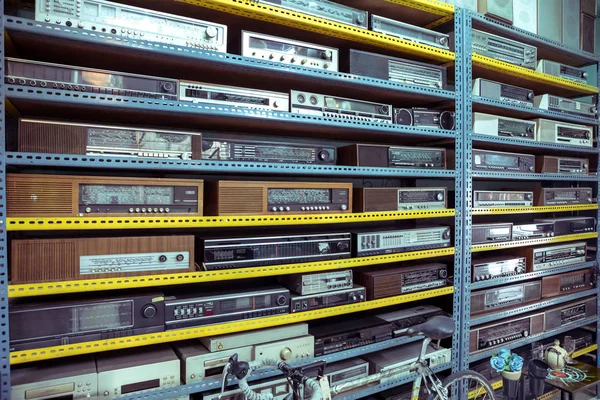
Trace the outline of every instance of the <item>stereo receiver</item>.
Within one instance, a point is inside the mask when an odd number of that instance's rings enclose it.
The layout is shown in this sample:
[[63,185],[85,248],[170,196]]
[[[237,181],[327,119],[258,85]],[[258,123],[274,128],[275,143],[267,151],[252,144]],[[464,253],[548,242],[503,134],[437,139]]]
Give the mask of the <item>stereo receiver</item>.
[[180,81],[180,91],[179,100],[197,103],[203,103],[235,107],[244,107],[256,109],[279,111],[289,111],[289,94],[276,92],[253,89],[189,81]]
[[208,215],[261,215],[284,214],[352,213],[352,183],[286,182],[262,181],[212,181],[206,182],[207,192],[206,210]]
[[409,328],[423,323],[435,316],[441,315],[446,316],[451,316],[438,307],[428,305],[424,305],[390,312],[377,315],[377,317],[389,322],[393,324],[394,329],[393,333],[395,337],[405,336]]
[[353,274],[352,270],[342,270],[338,271],[331,271],[319,273],[286,275],[279,276],[279,282],[293,292],[300,295],[306,295],[322,293],[333,291],[340,289],[348,289],[353,288]]
[[543,95],[535,96],[535,107],[555,112],[562,113],[587,118],[596,118],[597,114],[597,108],[595,104],[561,97],[544,93]]
[[279,7],[291,10],[342,23],[355,26],[359,28],[368,29],[368,12],[326,0],[313,0],[309,2],[304,2],[293,0],[260,0],[261,3],[270,4]]
[[518,106],[527,107],[533,107],[535,98],[533,90],[493,81],[481,78],[476,78],[473,82],[473,94],[482,97],[511,103]]
[[405,147],[377,145],[357,144],[343,147],[338,149],[338,155],[341,165],[372,167],[440,169],[446,169],[446,150],[442,148]]
[[533,272],[570,265],[574,265],[586,262],[586,242],[575,242],[571,243],[533,248],[525,248],[517,249],[517,252],[526,257],[527,261],[527,272]]
[[304,323],[294,324],[256,330],[221,335],[202,337],[198,339],[209,351],[213,353],[222,351],[235,349],[239,347],[251,346],[272,341],[277,341],[284,340],[288,338],[308,335],[308,324]]
[[449,226],[441,226],[439,227],[425,227],[413,229],[395,230],[389,231],[353,233],[353,240],[355,248],[355,256],[361,257],[414,251],[449,247],[451,243],[451,231]]
[[16,239],[11,241],[10,265],[11,284],[76,280],[81,279],[113,278],[133,276],[191,272],[195,271],[194,258],[194,235],[181,236],[119,237],[98,238]]
[[526,273],[526,257],[511,257],[501,256],[499,257],[495,257],[477,258],[473,260],[472,269],[472,281],[477,282]]
[[186,179],[136,178],[34,174],[7,174],[7,215],[11,217],[53,217],[82,216],[116,216],[176,214],[194,216],[202,216],[203,202],[203,181]]
[[538,130],[537,140],[544,142],[563,144],[578,146],[593,147],[593,128],[589,126],[568,123],[564,122],[545,119],[536,119]]
[[578,300],[567,304],[563,304],[557,307],[552,308],[545,311],[545,330],[555,329],[573,322],[575,322],[581,319],[592,317],[597,314],[597,296],[587,298]]
[[366,297],[366,291],[364,287],[355,284],[352,288],[331,290],[325,293],[321,293],[306,295],[291,295],[291,306],[290,308],[292,313],[296,312],[309,311],[325,308],[351,304],[365,301]]
[[455,129],[455,112],[449,111],[430,110],[426,108],[420,108],[415,107],[411,108],[395,108],[393,111],[394,124],[431,128],[451,130]]
[[535,155],[493,151],[473,149],[473,169],[477,170],[492,171],[504,171],[529,173],[534,172],[535,160]]
[[446,208],[447,192],[447,188],[361,188],[354,190],[354,212],[361,212],[400,211],[413,210],[434,210]]
[[535,190],[536,205],[539,206],[573,205],[586,204],[590,204],[595,200],[592,196],[592,188],[579,187],[573,188],[540,188]]
[[537,47],[520,42],[479,30],[472,29],[472,42],[473,52],[478,54],[512,64],[535,70],[537,62]]
[[517,225],[513,225],[512,230],[512,240],[525,240],[551,237],[555,236],[554,227],[554,223],[548,222],[539,222],[535,221],[538,223],[521,224]]
[[536,156],[536,168],[537,172],[542,173],[578,174],[585,175],[589,174],[589,159],[585,158],[576,158],[553,156]]
[[314,338],[311,334],[298,337],[285,339],[278,341],[271,341],[264,343],[258,344],[254,346],[253,355],[253,360],[270,359],[277,359],[289,362],[292,361],[297,361],[314,357]]
[[541,281],[532,282],[498,287],[471,292],[471,315],[492,311],[519,306],[541,299],[542,287]]
[[529,207],[533,206],[533,192],[529,191],[493,191],[475,190],[473,193],[473,208],[500,207]]
[[537,219],[534,221],[539,222],[552,223],[554,227],[555,236],[578,234],[593,232],[595,232],[596,220],[594,217],[565,217],[561,218],[551,218]]
[[542,297],[546,298],[550,297],[559,296],[591,289],[595,286],[595,274],[593,269],[587,269],[550,276],[542,277]]
[[472,244],[478,244],[493,243],[511,241],[512,239],[512,223],[486,223],[482,224],[472,224]]
[[371,14],[371,27],[372,31],[400,38],[401,39],[421,44],[449,50],[449,35],[391,19]]
[[345,360],[326,365],[324,372],[329,381],[330,386],[339,385],[362,378],[366,378],[369,374],[369,363],[363,359],[357,358],[353,358],[351,359]]
[[518,139],[536,141],[536,122],[525,120],[475,112],[473,115],[473,133],[503,137],[508,137]]
[[563,64],[549,60],[543,59],[538,61],[536,71],[555,76],[561,78],[571,80],[583,84],[587,84],[588,73],[582,68],[579,68]]
[[513,317],[489,324],[475,327],[471,327],[469,335],[470,339],[469,344],[469,351],[472,353],[506,345],[511,342],[533,335],[539,334],[544,332],[544,321],[545,313],[541,312],[523,316]]

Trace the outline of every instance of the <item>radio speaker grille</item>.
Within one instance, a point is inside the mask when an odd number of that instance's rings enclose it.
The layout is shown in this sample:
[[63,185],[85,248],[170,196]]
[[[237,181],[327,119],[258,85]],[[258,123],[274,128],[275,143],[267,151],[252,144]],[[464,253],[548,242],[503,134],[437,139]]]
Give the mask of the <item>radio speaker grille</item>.
[[49,215],[58,216],[70,216],[74,213],[72,207],[73,201],[73,188],[71,183],[67,182],[52,182],[52,183],[18,179],[14,177],[9,177],[7,188],[7,214],[12,217]]
[[33,122],[21,121],[19,125],[18,150],[24,152],[74,154],[86,154],[86,128],[82,126],[74,126],[62,124],[44,124]]
[[221,186],[219,190],[218,205],[218,215],[222,215],[251,214],[251,213],[260,214],[263,212],[263,188],[237,187],[225,187]]
[[54,281],[58,275],[65,279],[75,279],[77,276],[75,271],[79,271],[77,248],[77,243],[73,240],[42,240],[22,241],[16,240],[12,242],[11,253],[11,278],[12,282],[27,282]]

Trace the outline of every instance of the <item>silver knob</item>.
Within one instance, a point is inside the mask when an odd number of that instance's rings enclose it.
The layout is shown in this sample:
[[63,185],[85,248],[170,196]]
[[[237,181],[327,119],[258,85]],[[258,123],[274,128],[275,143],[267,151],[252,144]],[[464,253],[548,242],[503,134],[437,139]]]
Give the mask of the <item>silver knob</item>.
[[341,207],[340,207],[342,211],[348,210],[347,209],[347,205],[343,204],[345,205],[341,205]]
[[205,36],[210,39],[216,37],[218,32],[216,28],[212,26],[210,26],[206,29],[205,34]]

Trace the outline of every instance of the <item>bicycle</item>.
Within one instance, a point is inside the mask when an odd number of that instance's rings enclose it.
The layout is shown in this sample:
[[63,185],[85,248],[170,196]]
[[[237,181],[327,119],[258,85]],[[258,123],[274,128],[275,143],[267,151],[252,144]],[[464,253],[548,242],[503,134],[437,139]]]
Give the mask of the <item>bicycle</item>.
[[[476,399],[485,400],[495,400],[494,391],[487,379],[477,372],[468,370],[455,373],[441,380],[436,375],[427,364],[426,359],[427,349],[432,342],[438,342],[433,345],[439,348],[441,340],[452,336],[454,332],[454,323],[451,317],[443,316],[434,316],[424,323],[409,328],[406,333],[409,337],[418,336],[424,336],[420,354],[417,359],[410,367],[410,372],[416,372],[417,376],[413,383],[411,399],[415,400],[420,399],[422,386],[424,387],[427,400],[450,400],[454,389],[461,390],[466,387],[474,394]],[[222,392],[229,373],[237,377],[239,386],[247,400],[272,400],[272,395],[258,394],[248,387],[247,378],[252,371],[266,365],[276,365],[292,383],[293,391],[292,395],[294,400],[300,400],[304,399],[317,400],[323,398],[323,393],[317,379],[323,379],[324,361],[319,361],[308,366],[293,368],[282,361],[272,360],[264,360],[248,363],[238,362],[236,353],[224,369]],[[382,379],[391,377],[406,372],[406,365],[333,386],[329,389],[328,398],[342,393],[378,382]],[[311,369],[316,363],[320,367],[316,378],[308,378],[303,370]],[[302,387],[308,393],[308,397],[303,396]]]

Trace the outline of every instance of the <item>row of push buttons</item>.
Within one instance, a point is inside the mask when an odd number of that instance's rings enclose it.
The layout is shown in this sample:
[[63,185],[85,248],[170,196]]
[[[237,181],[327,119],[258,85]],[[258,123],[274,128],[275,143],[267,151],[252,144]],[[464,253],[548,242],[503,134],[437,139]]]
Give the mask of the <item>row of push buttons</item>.
[[154,212],[155,213],[159,213],[157,212],[164,213],[162,212],[168,213],[170,212],[170,208],[162,208],[164,207],[156,208],[147,207],[149,208],[129,208],[129,212],[132,213],[140,213],[138,212],[146,213],[146,212],[150,213]]

